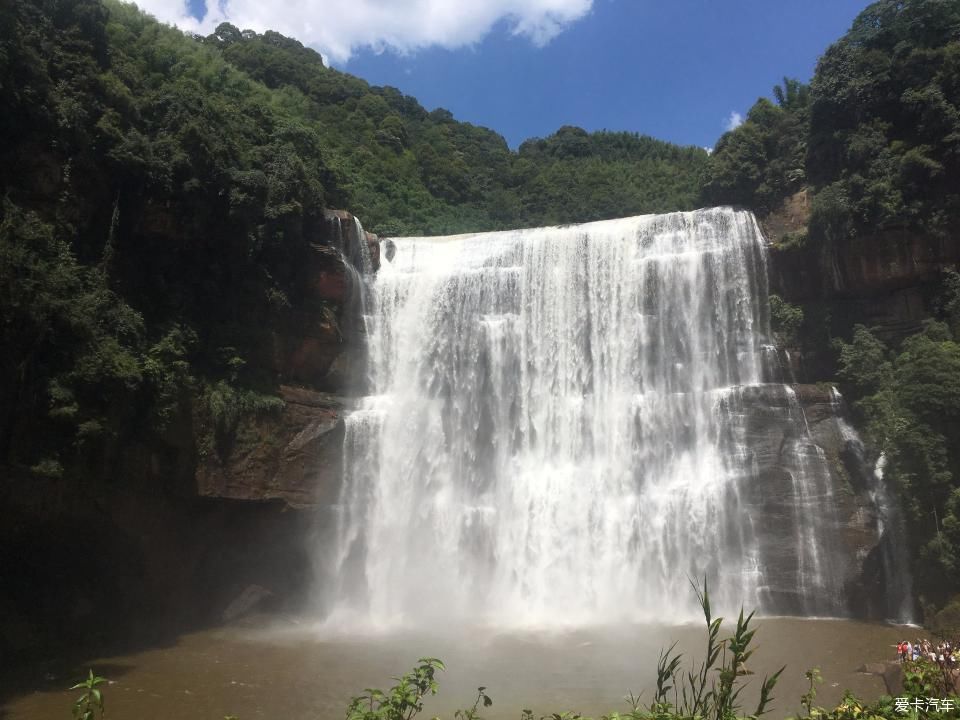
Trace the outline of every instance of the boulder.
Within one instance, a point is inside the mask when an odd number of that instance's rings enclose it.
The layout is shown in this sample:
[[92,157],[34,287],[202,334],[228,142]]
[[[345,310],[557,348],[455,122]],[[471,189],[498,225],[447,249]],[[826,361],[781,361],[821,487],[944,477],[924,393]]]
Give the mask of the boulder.
[[904,693],[903,674],[903,669],[902,665],[896,662],[886,662],[882,675],[889,695],[894,696],[898,696]]
[[366,233],[369,250],[371,258],[373,271],[376,272],[380,269],[380,241],[378,235],[371,233]]

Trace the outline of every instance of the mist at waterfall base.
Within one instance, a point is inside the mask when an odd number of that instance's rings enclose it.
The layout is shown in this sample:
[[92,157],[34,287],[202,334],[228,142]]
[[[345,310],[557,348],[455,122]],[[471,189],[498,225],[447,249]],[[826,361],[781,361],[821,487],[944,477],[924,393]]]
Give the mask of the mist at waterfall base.
[[[857,558],[845,556],[837,486],[823,451],[814,441],[770,339],[765,246],[753,214],[725,208],[561,227],[449,237],[397,239],[364,295],[370,387],[346,419],[345,468],[334,538],[321,553],[324,570],[321,600],[327,630],[352,631],[468,625],[502,628],[565,628],[640,622],[684,623],[700,615],[689,579],[707,578],[715,608],[730,615],[743,607],[769,615],[848,617]],[[882,538],[887,618],[910,620],[908,574],[898,558],[896,509],[879,474],[870,474],[873,528]],[[759,401],[769,418],[788,427],[780,453],[785,489],[774,514],[746,418]],[[853,433],[837,413],[841,433]]]

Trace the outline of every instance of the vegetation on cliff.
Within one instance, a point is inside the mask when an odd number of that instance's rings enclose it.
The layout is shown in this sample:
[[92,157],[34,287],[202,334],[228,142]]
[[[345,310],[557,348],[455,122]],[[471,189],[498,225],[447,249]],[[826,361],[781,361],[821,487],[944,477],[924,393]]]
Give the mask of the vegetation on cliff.
[[956,229],[960,204],[960,4],[949,0],[915,0],[911,2],[882,1],[872,4],[858,16],[849,32],[823,54],[813,78],[807,165],[811,183],[816,190],[812,227],[817,239],[837,241],[855,235],[874,235],[888,229],[907,229],[930,234],[942,234]]
[[317,231],[325,204],[339,201],[317,131],[281,105],[263,85],[230,66],[217,53],[142,15],[133,6],[84,0],[66,3],[51,1],[4,3],[0,41],[3,143],[0,170],[3,204],[0,213],[0,368],[0,464],[32,467],[37,474],[59,475],[65,463],[98,459],[125,438],[163,432],[191,393],[200,393],[193,377],[237,382],[241,387],[269,387],[271,382],[245,367],[258,348],[268,346],[267,330],[298,298],[301,288],[297,268]]
[[[813,80],[807,170],[814,191],[808,241],[818,249],[895,233],[923,235],[934,242],[960,229],[960,3],[937,0],[917,0],[903,3],[886,1],[873,4],[858,17],[849,33],[825,52]],[[916,585],[923,602],[938,605],[960,590],[960,375],[960,304],[960,287],[956,273],[947,272],[930,292],[935,296],[925,330],[886,346],[863,326],[855,328],[850,343],[840,343],[839,374],[866,427],[868,442],[885,457],[885,474],[898,489],[904,508]]]
[[771,211],[787,197],[804,186],[806,181],[806,153],[810,106],[810,87],[794,79],[784,78],[783,84],[774,88],[775,103],[766,98],[760,98],[749,111],[743,124],[721,136],[702,176],[701,196],[706,205],[734,204],[746,206],[761,214]]
[[[960,422],[960,345],[946,322],[931,321],[922,333],[907,338],[897,349],[890,349],[864,326],[858,325],[850,343],[840,342],[840,377],[856,401],[855,408],[864,421],[868,441],[883,453],[882,470],[898,487],[909,534],[915,583],[927,604],[940,605],[960,589],[960,448],[957,441]],[[960,317],[952,316],[953,325]]]

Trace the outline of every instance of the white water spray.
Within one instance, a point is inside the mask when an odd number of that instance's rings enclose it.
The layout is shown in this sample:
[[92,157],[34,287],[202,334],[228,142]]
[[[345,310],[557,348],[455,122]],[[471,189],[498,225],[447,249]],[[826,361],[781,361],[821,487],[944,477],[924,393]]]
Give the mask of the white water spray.
[[[758,501],[744,502],[743,489],[755,475],[756,457],[742,428],[744,390],[762,385],[769,346],[765,253],[759,230],[751,213],[717,209],[552,228],[451,237],[397,239],[395,259],[384,263],[374,284],[368,321],[371,393],[348,418],[336,559],[336,613],[356,613],[373,624],[439,623],[467,618],[499,625],[566,625],[637,619],[687,619],[694,613],[688,579],[707,576],[719,607],[778,610],[765,585],[772,560],[758,523]],[[832,538],[819,532],[818,513],[830,513],[824,454],[812,451],[794,407],[787,407],[797,431],[793,510],[784,517],[799,546],[792,572],[806,612],[842,614],[842,582],[826,559]]]

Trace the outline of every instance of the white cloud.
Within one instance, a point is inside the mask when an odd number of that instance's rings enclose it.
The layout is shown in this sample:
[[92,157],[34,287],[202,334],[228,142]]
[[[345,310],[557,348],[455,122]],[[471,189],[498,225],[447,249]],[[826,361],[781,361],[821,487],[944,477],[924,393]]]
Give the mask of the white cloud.
[[730,131],[734,130],[744,122],[744,117],[738,112],[732,110],[724,125],[726,131]]
[[538,46],[543,46],[590,11],[593,0],[272,0],[207,0],[208,13],[201,22],[189,15],[185,0],[136,0],[139,6],[162,21],[175,24],[183,30],[208,34],[221,22],[227,21],[242,29],[252,29],[259,32],[272,29],[312,46],[337,63],[345,61],[359,48],[390,49],[406,53],[433,46],[456,48],[477,43],[499,22],[504,21],[513,34],[527,38]]

